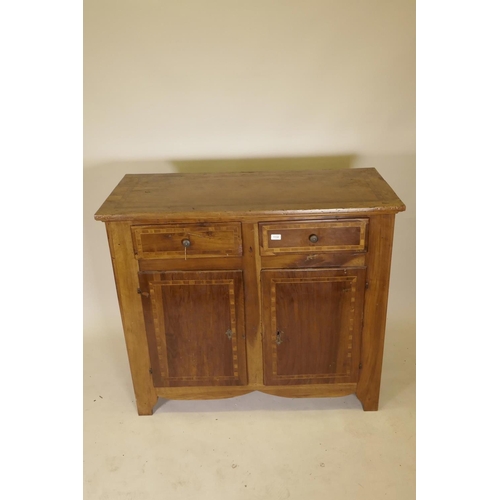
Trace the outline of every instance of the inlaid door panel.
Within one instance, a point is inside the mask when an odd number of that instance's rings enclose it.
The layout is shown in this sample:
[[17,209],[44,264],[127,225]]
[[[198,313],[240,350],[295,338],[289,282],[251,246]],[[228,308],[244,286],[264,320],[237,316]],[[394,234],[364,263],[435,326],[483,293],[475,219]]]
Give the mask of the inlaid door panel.
[[268,385],[313,384],[321,384],[333,382],[357,382],[359,367],[363,304],[365,285],[365,268],[347,268],[343,269],[285,270],[262,270],[263,314],[264,382]]
[[211,271],[187,272],[139,272],[139,278],[151,361],[154,384],[158,387],[243,385],[247,383],[245,348],[242,271]]

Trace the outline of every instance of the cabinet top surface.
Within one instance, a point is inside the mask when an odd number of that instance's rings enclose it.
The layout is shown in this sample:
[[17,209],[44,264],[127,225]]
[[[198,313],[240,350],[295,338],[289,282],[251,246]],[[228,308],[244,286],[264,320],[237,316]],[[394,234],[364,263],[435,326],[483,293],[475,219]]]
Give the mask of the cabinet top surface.
[[404,204],[374,168],[358,169],[221,173],[157,174],[126,174],[95,214],[95,220],[110,221],[145,220],[168,216],[191,218],[228,215],[244,217],[275,214],[292,215],[308,214],[312,215],[352,213],[394,213],[406,210]]

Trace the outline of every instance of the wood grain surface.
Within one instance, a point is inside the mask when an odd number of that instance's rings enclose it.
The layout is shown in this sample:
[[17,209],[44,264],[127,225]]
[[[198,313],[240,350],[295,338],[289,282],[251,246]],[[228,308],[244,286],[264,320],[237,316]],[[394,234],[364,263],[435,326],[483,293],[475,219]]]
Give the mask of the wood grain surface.
[[364,322],[361,351],[361,370],[356,393],[363,405],[364,410],[372,411],[378,410],[385,334],[386,318],[394,227],[395,215],[390,215],[372,217],[370,225],[370,246],[367,265],[367,289],[365,293],[364,316]]
[[[150,415],[158,397],[177,399],[206,399],[232,397],[256,391],[287,397],[333,397],[356,393],[365,410],[378,410],[395,214],[406,207],[374,168],[329,171],[126,175],[95,215],[96,220],[105,220],[136,401],[139,415]],[[191,243],[185,250],[181,242],[188,237]],[[319,241],[310,241],[313,233]]]
[[[241,256],[242,251],[240,223],[191,224],[187,225],[167,224],[162,224],[142,226],[132,226],[135,253],[138,259],[187,259],[202,257]],[[182,242],[188,240],[189,246],[185,247]]]
[[285,270],[262,271],[263,309],[264,373],[264,384],[269,385],[312,384],[340,382],[356,382],[358,376],[363,305],[365,268],[343,269]]
[[246,366],[242,271],[188,271],[186,272],[140,272],[139,279],[151,356],[155,361],[153,376],[156,387],[169,386],[244,385],[247,381]]
[[230,173],[176,174],[127,174],[95,214],[96,220],[140,220],[157,219],[162,214],[188,221],[194,219],[204,220],[209,215],[225,221],[272,214],[318,214],[322,215],[359,212],[364,213],[394,213],[405,209],[404,204],[374,168],[307,171],[285,171]]
[[138,413],[142,415],[151,415],[157,398],[150,371],[151,367],[150,356],[145,328],[145,324],[141,299],[137,292],[137,277],[138,265],[134,255],[130,226],[128,223],[107,223],[106,227],[122,321]]
[[[369,219],[365,219],[349,219],[330,221],[301,221],[288,223],[284,222],[264,223],[260,224],[261,234],[261,255],[277,255],[285,253],[300,253],[349,252],[364,252],[366,247],[366,227]],[[317,239],[311,242],[312,237]]]

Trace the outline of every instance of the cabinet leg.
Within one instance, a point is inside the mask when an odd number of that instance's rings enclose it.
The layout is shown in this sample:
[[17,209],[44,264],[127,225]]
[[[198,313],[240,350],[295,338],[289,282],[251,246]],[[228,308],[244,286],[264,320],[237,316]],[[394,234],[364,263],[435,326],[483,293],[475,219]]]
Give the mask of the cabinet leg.
[[157,403],[158,397],[154,397],[156,398],[146,399],[147,398],[141,399],[137,398],[136,402],[138,414],[141,416],[152,415],[154,407]]
[[386,320],[392,246],[392,239],[394,227],[394,215],[380,215],[370,218],[370,224],[369,235],[370,247],[367,264],[367,281],[368,287],[365,293],[364,322],[361,346],[361,363],[356,395],[361,402],[365,411],[378,411],[379,401]]
[[379,388],[370,392],[362,392],[364,393],[357,392],[356,395],[361,403],[364,411],[378,411],[379,405]]

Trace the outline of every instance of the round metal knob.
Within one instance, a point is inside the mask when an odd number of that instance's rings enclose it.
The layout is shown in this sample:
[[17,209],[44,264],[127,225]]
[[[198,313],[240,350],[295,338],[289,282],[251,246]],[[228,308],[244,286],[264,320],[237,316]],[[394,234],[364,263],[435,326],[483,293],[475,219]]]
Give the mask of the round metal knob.
[[313,243],[314,243],[318,242],[318,238],[319,239],[317,235],[313,234],[309,236],[309,241]]
[[189,239],[183,239],[182,241],[182,245],[187,248],[188,247],[192,244],[191,243]]

